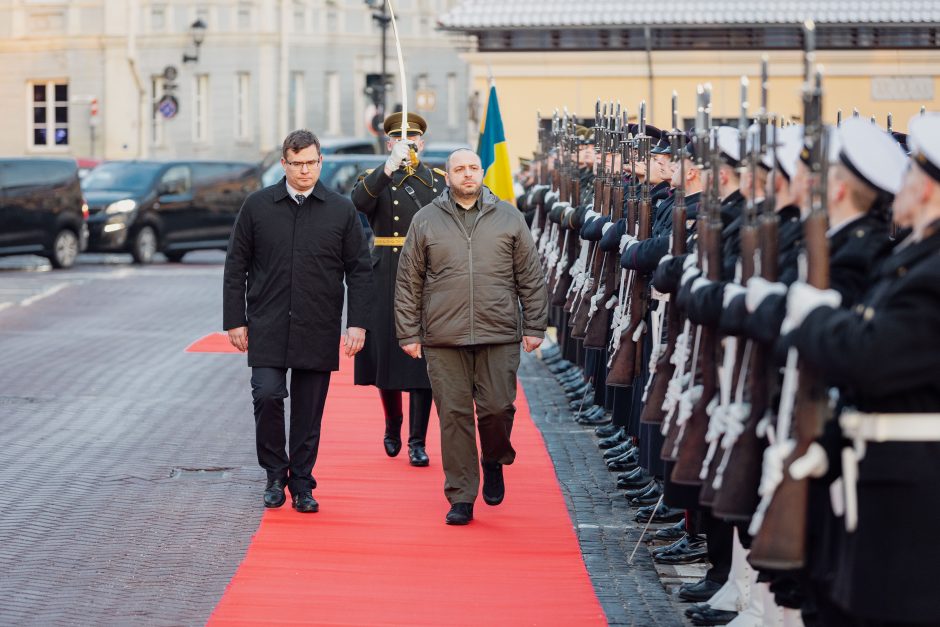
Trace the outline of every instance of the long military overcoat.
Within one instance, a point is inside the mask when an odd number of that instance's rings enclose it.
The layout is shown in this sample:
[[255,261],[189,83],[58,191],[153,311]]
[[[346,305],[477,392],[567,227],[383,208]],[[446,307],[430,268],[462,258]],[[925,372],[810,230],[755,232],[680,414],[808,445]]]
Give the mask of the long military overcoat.
[[351,197],[357,209],[366,215],[375,234],[377,244],[373,248],[371,258],[375,289],[372,301],[374,320],[373,332],[368,335],[365,346],[355,359],[354,383],[358,385],[370,385],[389,390],[430,389],[426,361],[422,359],[413,359],[401,350],[395,334],[393,314],[394,292],[401,246],[393,238],[404,239],[415,213],[443,192],[446,187],[442,172],[420,163],[413,174],[408,175],[403,168],[387,177],[382,166],[364,174],[354,188]]

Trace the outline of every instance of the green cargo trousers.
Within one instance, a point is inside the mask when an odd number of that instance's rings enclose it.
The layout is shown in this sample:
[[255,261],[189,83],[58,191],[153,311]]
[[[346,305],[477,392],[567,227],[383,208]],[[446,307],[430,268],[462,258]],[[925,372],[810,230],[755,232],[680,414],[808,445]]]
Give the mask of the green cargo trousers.
[[[473,503],[479,493],[480,473],[480,456],[483,463],[496,462],[506,465],[513,463],[516,454],[509,441],[515,412],[516,377],[520,359],[520,343],[459,347],[424,347],[433,397],[440,420],[442,465],[445,475],[445,495],[450,503]],[[478,455],[474,416],[474,402],[479,426],[481,456]]]

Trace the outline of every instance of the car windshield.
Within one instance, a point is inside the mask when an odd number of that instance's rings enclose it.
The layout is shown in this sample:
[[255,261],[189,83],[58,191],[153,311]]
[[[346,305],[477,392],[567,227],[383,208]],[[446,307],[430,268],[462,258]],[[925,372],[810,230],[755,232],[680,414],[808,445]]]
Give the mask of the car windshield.
[[81,184],[83,191],[102,191],[119,190],[133,192],[144,192],[152,187],[154,180],[163,165],[156,163],[124,162],[114,162],[101,164],[91,171],[82,179]]

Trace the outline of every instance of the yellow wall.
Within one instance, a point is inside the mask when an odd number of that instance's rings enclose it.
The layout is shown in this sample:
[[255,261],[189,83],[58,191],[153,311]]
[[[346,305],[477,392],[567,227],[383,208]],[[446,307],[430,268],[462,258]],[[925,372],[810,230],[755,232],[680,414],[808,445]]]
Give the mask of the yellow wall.
[[[490,74],[495,78],[510,155],[515,169],[519,156],[530,156],[536,145],[536,110],[544,117],[565,107],[579,116],[593,118],[596,98],[620,100],[634,119],[641,100],[651,101],[647,121],[663,129],[670,125],[670,102],[673,89],[678,93],[680,118],[694,118],[696,86],[700,83],[712,84],[713,116],[737,118],[740,110],[740,75],[748,74],[751,115],[757,111],[760,103],[759,79],[761,51],[705,52],[662,51],[652,53],[652,94],[646,53],[621,52],[470,53],[465,56],[471,67],[472,89],[479,90],[484,103]],[[819,51],[816,60],[824,75],[824,113],[827,122],[834,123],[839,109],[846,118],[856,106],[864,118],[874,114],[883,127],[888,113],[893,113],[894,130],[905,130],[909,119],[924,105],[929,110],[940,110],[940,51],[926,50],[896,51]],[[785,117],[802,117],[801,91],[803,67],[802,53],[795,51],[769,53],[769,110]],[[925,77],[934,83],[932,100],[872,100],[871,77]]]

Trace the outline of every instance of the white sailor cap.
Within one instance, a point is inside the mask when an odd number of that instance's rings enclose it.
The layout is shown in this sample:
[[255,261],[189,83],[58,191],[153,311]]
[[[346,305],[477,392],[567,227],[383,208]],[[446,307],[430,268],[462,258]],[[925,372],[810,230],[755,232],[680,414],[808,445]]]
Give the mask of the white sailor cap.
[[732,167],[738,167],[741,159],[740,150],[740,137],[738,129],[730,126],[719,126],[717,129],[717,138],[719,150],[724,160]]
[[[796,171],[797,164],[803,145],[803,125],[794,124],[776,130],[776,157],[779,168],[788,179],[792,178]],[[771,169],[770,151],[764,159],[765,166]],[[768,141],[774,140],[772,127],[769,131]]]
[[908,160],[901,147],[893,137],[882,129],[861,118],[850,118],[842,123],[838,134],[841,139],[841,149],[838,154],[840,163],[864,182],[881,192],[895,195],[900,189]]
[[911,159],[916,163],[930,176],[940,182],[940,113],[928,113],[921,115],[917,115],[908,123],[908,145],[911,151]]

